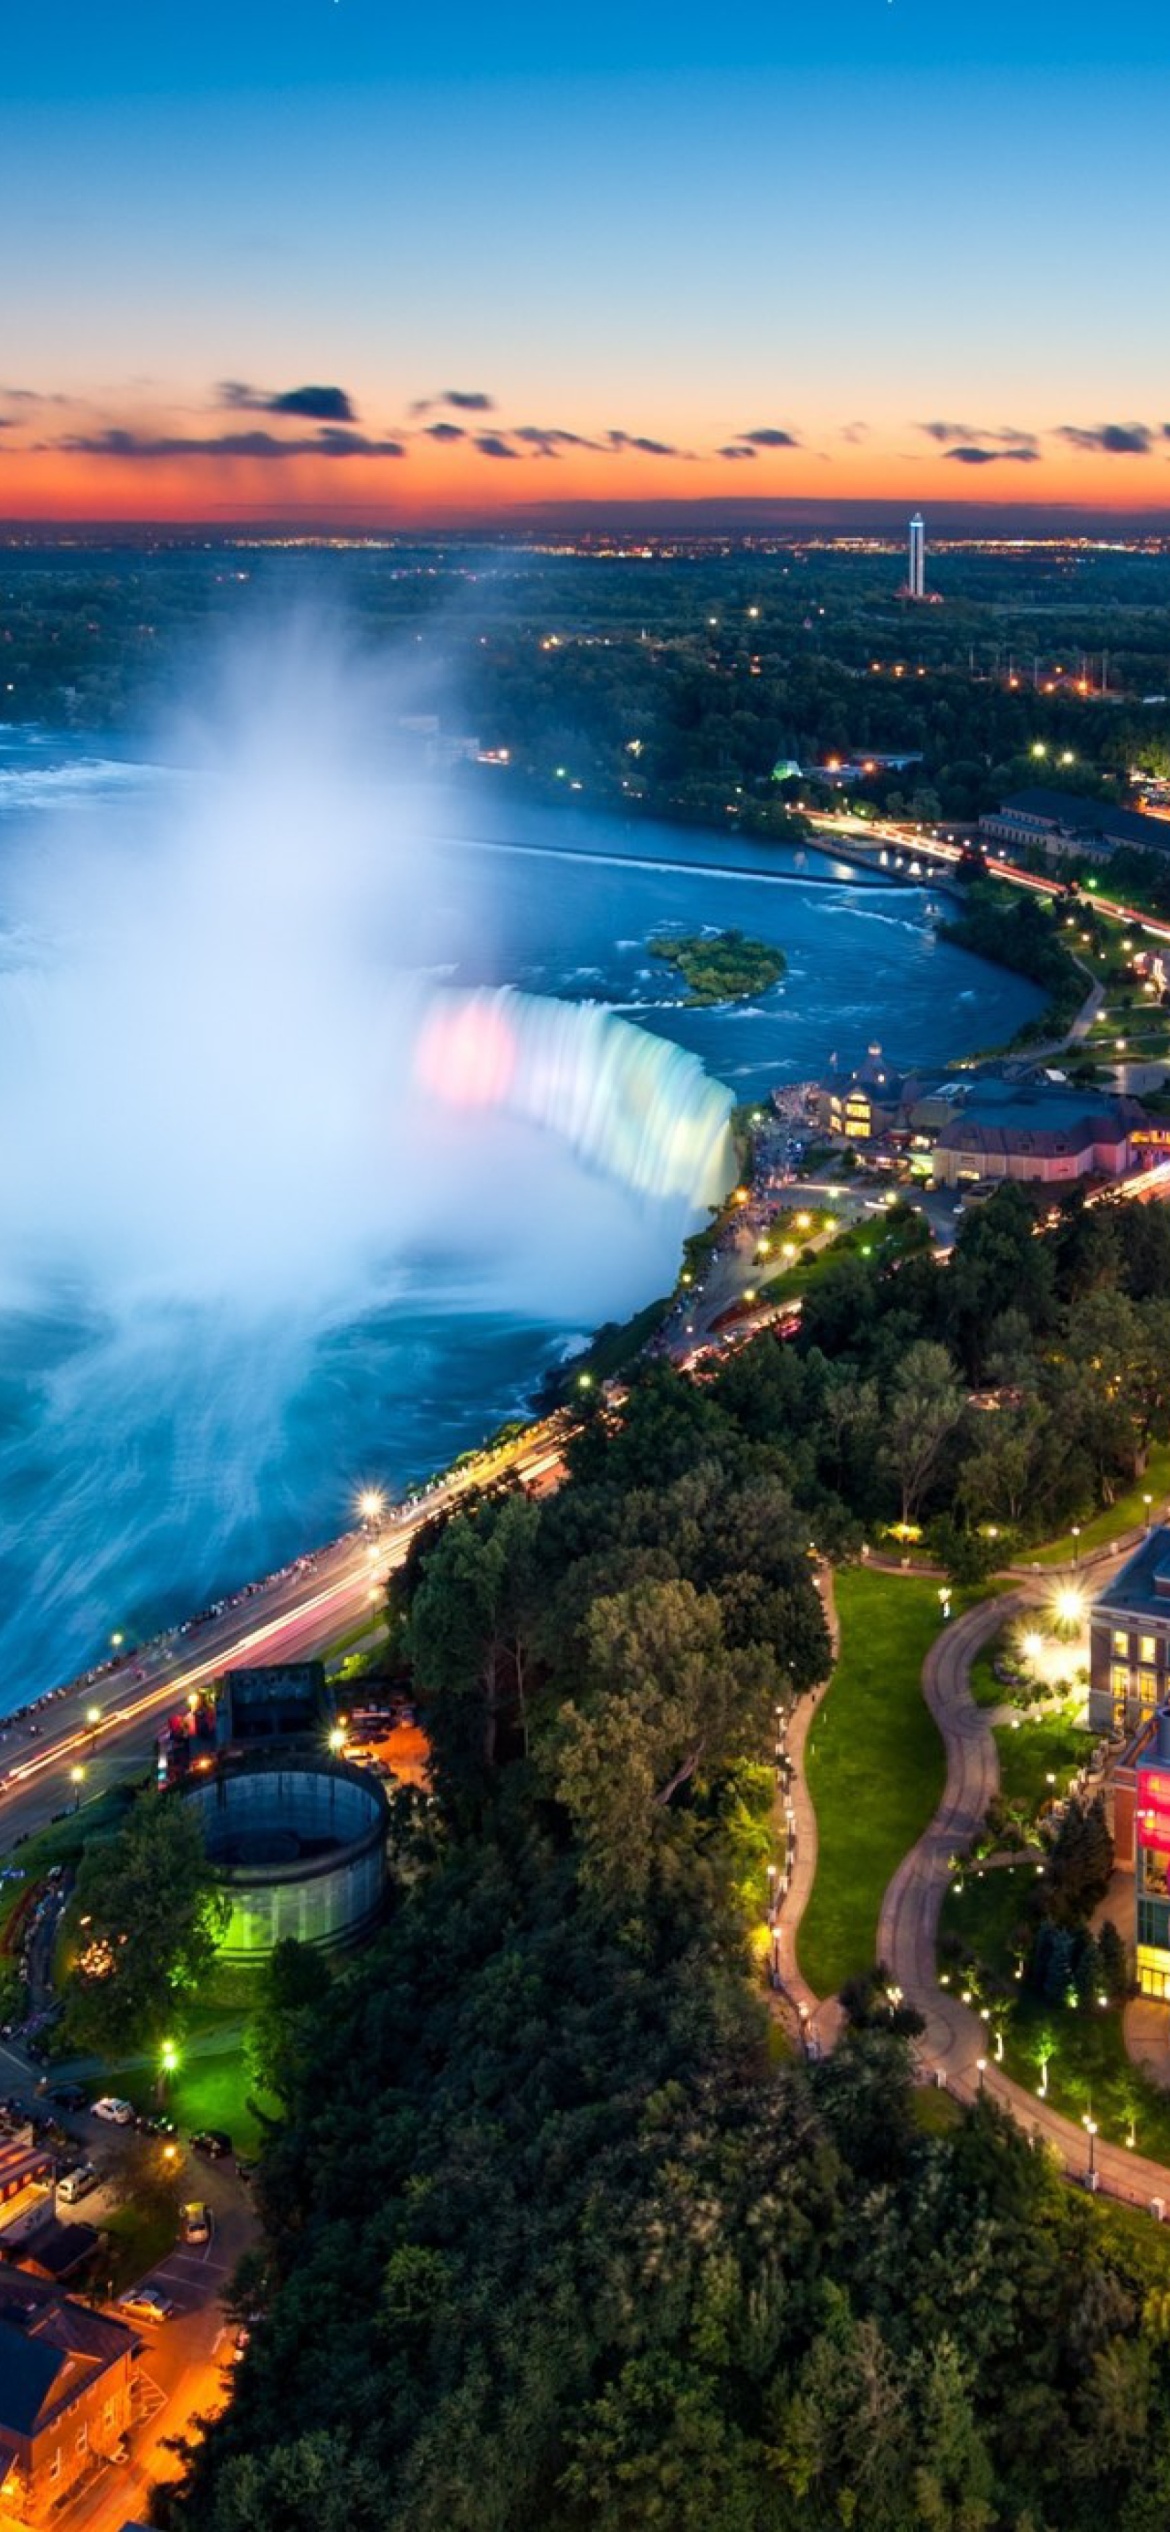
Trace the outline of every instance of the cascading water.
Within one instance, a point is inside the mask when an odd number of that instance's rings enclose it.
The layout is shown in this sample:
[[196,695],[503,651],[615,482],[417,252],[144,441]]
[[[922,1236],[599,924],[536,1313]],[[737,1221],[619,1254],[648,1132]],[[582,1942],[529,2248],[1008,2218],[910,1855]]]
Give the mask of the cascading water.
[[315,627],[298,627],[232,663],[208,714],[169,745],[174,770],[66,821],[41,811],[0,868],[0,1712],[100,1654],[110,1632],[144,1629],[345,1523],[356,1476],[405,1477],[447,1455],[529,1384],[569,1332],[627,1312],[671,1280],[682,1235],[730,1181],[729,1100],[693,1057],[598,1008],[501,993],[454,993],[436,980],[491,938],[490,878],[427,839],[427,799],[392,776],[378,736],[408,698]]

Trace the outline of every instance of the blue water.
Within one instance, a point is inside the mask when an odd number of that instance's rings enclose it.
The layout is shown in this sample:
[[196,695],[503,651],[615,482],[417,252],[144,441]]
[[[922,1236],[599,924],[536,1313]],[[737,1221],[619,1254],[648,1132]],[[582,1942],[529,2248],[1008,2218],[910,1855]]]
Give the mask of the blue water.
[[[101,1654],[113,1630],[140,1636],[348,1525],[355,1485],[376,1480],[392,1490],[440,1465],[526,1401],[543,1372],[596,1321],[623,1316],[672,1280],[681,1221],[676,1214],[632,1227],[609,1188],[578,1176],[571,1183],[577,1215],[550,1227],[544,1271],[519,1252],[490,1290],[437,1254],[400,1258],[391,1299],[376,1291],[340,1325],[290,1332],[286,1360],[253,1360],[239,1340],[176,1307],[166,1359],[128,1324],[112,1329],[99,1295],[53,1292],[0,1316],[0,1711],[71,1674]],[[533,993],[601,1002],[695,1054],[741,1100],[824,1070],[834,1052],[846,1066],[875,1038],[900,1065],[931,1063],[1005,1039],[1038,1005],[1032,988],[936,940],[925,892],[861,883],[842,864],[668,826],[528,808],[486,780],[443,800],[425,910],[402,904],[393,952],[399,964],[433,961],[447,939],[452,983],[513,984]],[[35,731],[0,732],[0,928],[2,932],[5,840],[76,804],[147,819],[162,775],[126,746]],[[750,1005],[698,1011],[681,1006],[678,978],[647,954],[647,939],[664,928],[739,927],[786,950],[787,978]],[[505,1198],[512,1166],[541,1258],[541,1181],[532,1177],[532,1148],[485,1121]],[[567,1185],[549,1153],[549,1190]],[[286,1227],[294,1258],[299,1224],[293,1211]]]

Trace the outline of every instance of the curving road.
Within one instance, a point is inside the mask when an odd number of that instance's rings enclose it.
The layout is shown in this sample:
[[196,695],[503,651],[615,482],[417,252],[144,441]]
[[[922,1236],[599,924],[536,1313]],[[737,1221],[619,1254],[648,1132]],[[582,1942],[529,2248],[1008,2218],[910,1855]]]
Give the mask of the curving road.
[[[7,1848],[73,1804],[78,1789],[89,1802],[121,1777],[140,1772],[164,1717],[232,1665],[308,1658],[322,1654],[380,1602],[388,1573],[402,1561],[417,1530],[463,1495],[507,1472],[532,1480],[558,1467],[565,1433],[556,1417],[529,1428],[517,1442],[457,1468],[414,1504],[388,1513],[375,1535],[351,1534],[255,1588],[245,1598],[128,1656],[94,1682],[78,1682],[36,1710],[37,1732],[0,1721],[0,1847]],[[92,1706],[102,1708],[96,1728],[86,1720]],[[75,1789],[72,1770],[84,1769],[84,1785]]]

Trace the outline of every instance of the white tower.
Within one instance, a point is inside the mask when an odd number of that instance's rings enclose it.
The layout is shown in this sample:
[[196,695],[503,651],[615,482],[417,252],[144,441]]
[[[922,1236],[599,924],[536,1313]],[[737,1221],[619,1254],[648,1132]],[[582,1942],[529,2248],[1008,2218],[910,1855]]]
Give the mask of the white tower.
[[911,599],[922,601],[925,597],[925,540],[924,523],[921,514],[914,514],[909,524],[908,555],[908,592]]

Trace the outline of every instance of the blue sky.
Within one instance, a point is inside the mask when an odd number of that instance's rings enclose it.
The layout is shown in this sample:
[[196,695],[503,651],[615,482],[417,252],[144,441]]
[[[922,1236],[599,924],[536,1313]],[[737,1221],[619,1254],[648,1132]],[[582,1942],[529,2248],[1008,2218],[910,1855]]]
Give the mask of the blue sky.
[[[1162,68],[1170,65],[1170,8],[871,0],[700,11],[635,0],[585,11],[508,7],[401,12],[368,0],[214,0],[146,9],[45,0],[6,27],[0,121],[0,212],[7,247],[0,408],[0,514],[215,514],[329,503],[387,518],[572,495],[726,491],[921,500],[979,490],[1005,499],[1149,506],[1170,500],[1170,401],[1163,350],[1168,193]],[[290,390],[331,385],[350,416],[328,442],[278,408]],[[486,398],[478,430],[435,402],[450,387]]]

